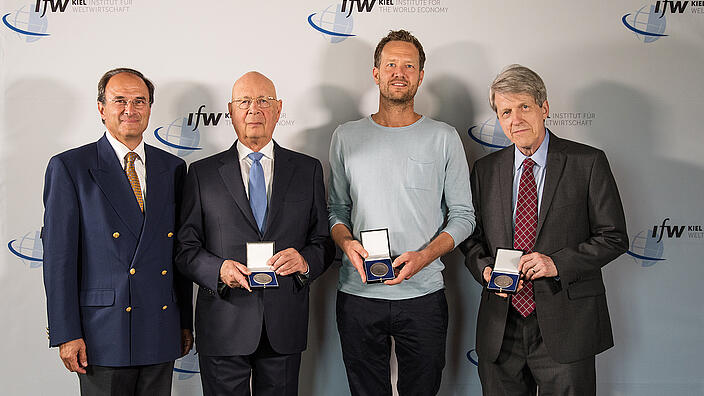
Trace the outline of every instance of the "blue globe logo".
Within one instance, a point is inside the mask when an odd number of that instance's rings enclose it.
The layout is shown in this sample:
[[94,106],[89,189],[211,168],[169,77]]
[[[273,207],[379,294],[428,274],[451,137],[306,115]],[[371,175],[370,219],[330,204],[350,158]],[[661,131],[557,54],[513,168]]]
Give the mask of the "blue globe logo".
[[332,43],[338,43],[343,41],[347,38],[355,35],[351,33],[353,29],[353,17],[347,17],[341,10],[341,4],[332,4],[323,10],[309,15],[308,20],[309,24],[315,29],[320,32]]
[[480,144],[483,149],[488,152],[494,152],[513,144],[504,133],[502,128],[496,117],[491,117],[481,124],[470,127],[468,131],[469,137],[476,142]]
[[26,233],[22,238],[11,240],[8,244],[8,248],[11,253],[20,258],[25,265],[31,268],[38,268],[42,266],[43,258],[43,248],[39,231],[34,231]]
[[467,352],[466,356],[469,362],[475,366],[478,366],[478,357],[476,351],[476,349],[472,349]]
[[182,117],[174,120],[166,127],[160,127],[154,130],[154,134],[157,140],[164,144],[171,153],[183,158],[196,150],[202,150],[198,146],[200,138],[200,132],[197,127],[194,131],[188,124],[187,118]]
[[639,10],[632,14],[630,13],[623,16],[622,19],[623,24],[630,30],[635,33],[637,38],[645,43],[650,43],[656,41],[661,37],[668,36],[664,34],[666,27],[666,19],[664,14],[655,13],[655,5],[647,5],[640,8]]
[[5,14],[2,19],[5,26],[11,30],[16,32],[19,38],[29,43],[37,41],[43,37],[50,36],[46,33],[48,26],[48,16],[40,17],[40,13],[35,11],[35,6],[33,5],[26,5],[12,13]]
[[193,348],[187,355],[180,358],[175,361],[173,370],[175,374],[175,378],[178,380],[186,380],[193,377],[195,374],[199,374],[199,366],[198,359]]
[[663,241],[657,242],[657,240],[649,230],[643,230],[636,235],[632,240],[630,250],[626,253],[635,259],[635,261],[643,267],[649,267],[660,261],[664,261],[663,255],[664,251],[664,246]]

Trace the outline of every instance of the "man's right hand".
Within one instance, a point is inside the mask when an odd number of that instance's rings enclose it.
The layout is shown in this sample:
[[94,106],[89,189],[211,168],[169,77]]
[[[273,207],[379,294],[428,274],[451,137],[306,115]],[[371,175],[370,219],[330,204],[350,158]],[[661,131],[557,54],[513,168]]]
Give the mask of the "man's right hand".
[[244,288],[250,292],[252,291],[246,276],[251,274],[251,271],[244,265],[233,260],[225,260],[221,266],[220,271],[220,278],[225,284],[231,288],[241,287]]
[[368,253],[363,247],[360,242],[354,239],[348,239],[340,246],[343,252],[349,259],[352,264],[356,269],[360,275],[362,282],[366,284],[366,274],[364,268],[364,259],[368,257]]
[[331,237],[348,258],[360,275],[362,282],[366,284],[366,275],[364,269],[364,259],[368,257],[368,252],[363,247],[360,242],[355,239],[349,229],[344,224],[338,223],[333,226],[331,230]]
[[79,338],[59,345],[59,354],[66,368],[71,372],[76,372],[82,374],[86,373],[85,369],[88,364],[87,360],[86,347],[84,340]]

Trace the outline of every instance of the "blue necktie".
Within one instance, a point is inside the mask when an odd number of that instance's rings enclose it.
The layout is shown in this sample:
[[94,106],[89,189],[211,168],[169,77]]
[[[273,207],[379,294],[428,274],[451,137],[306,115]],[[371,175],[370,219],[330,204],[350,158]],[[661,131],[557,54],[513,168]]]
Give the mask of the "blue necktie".
[[264,154],[257,152],[251,152],[248,156],[252,161],[249,173],[249,200],[252,211],[260,231],[264,233],[264,221],[267,208],[267,200],[265,180],[262,166],[260,161]]

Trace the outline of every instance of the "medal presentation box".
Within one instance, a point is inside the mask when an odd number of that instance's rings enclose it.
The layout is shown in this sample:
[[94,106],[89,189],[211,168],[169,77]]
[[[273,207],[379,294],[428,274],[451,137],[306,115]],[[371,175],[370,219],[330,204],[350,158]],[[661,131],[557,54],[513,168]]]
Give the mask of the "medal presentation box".
[[520,278],[520,274],[518,270],[520,259],[524,252],[520,250],[497,248],[495,263],[487,289],[498,292],[512,294],[516,293]]
[[279,286],[276,273],[266,263],[274,254],[274,242],[249,242],[247,245],[247,267],[252,273],[247,277],[251,288],[270,288]]
[[378,229],[374,230],[365,230],[360,233],[362,245],[369,255],[364,262],[364,268],[368,284],[374,283],[378,283],[396,278],[395,276],[390,255],[390,247],[388,235],[388,229]]

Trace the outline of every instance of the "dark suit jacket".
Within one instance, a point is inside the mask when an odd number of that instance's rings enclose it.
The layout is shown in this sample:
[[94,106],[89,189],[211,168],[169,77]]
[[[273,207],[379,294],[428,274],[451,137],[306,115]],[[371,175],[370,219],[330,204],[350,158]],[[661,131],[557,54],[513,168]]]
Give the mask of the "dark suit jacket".
[[107,138],[103,137],[96,142],[54,156],[49,162],[46,173],[44,193],[45,210],[42,237],[44,253],[44,280],[47,298],[50,346],[55,346],[74,339],[85,338],[89,365],[128,366],[162,363],[180,357],[182,328],[192,328],[192,283],[177,274],[172,261],[177,203],[185,172],[185,164],[180,158],[145,144],[147,191],[143,216],[124,170]]
[[207,356],[247,355],[253,353],[259,344],[263,322],[273,349],[282,354],[298,353],[306,348],[309,286],[298,281],[296,275],[278,276],[280,286],[276,288],[256,289],[251,293],[242,288],[226,288],[222,295],[217,292],[221,265],[225,259],[231,259],[246,265],[246,242],[274,241],[276,252],[292,247],[296,249],[309,264],[309,280],[317,279],[330,264],[334,255],[334,246],[329,236],[322,167],[318,160],[286,149],[275,144],[272,188],[265,225],[265,233],[261,235],[253,216],[243,182],[235,143],[230,149],[191,164],[185,184],[181,220],[178,234],[177,263],[182,272],[200,285],[197,299],[196,318],[196,340],[198,352]]
[[[550,256],[558,269],[559,278],[540,278],[534,282],[536,312],[542,336],[551,357],[562,364],[593,356],[614,345],[601,268],[626,251],[628,244],[624,214],[617,187],[604,152],[595,148],[563,139],[551,134],[548,149],[545,179],[534,251]],[[512,199],[514,145],[476,161],[471,173],[474,206],[477,214],[477,226],[472,236],[460,246],[466,255],[466,264],[477,281],[484,284],[482,273],[486,266],[493,266],[496,248],[513,246]],[[482,293],[477,326],[477,352],[480,359],[496,360],[502,343],[507,314],[510,307],[509,299],[501,298],[485,288]]]

